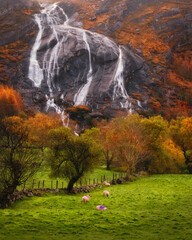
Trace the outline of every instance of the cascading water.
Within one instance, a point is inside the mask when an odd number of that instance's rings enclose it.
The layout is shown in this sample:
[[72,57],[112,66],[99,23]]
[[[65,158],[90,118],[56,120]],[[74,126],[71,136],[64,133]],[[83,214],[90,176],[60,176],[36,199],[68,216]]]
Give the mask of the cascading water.
[[131,109],[131,104],[129,100],[130,100],[129,95],[128,95],[124,85],[124,79],[123,75],[124,69],[123,56],[123,52],[120,46],[119,48],[119,57],[115,73],[114,78],[114,85],[113,96],[113,100],[120,99],[120,105],[122,108]]
[[[29,70],[28,76],[33,82],[36,87],[40,87],[43,80],[46,79],[49,90],[49,96],[47,96],[47,112],[50,107],[54,108],[57,113],[60,114],[63,121],[66,125],[66,120],[67,116],[65,114],[63,109],[54,103],[53,94],[53,90],[57,88],[58,92],[60,90],[55,85],[53,79],[58,73],[59,68],[58,59],[59,54],[61,47],[61,39],[58,32],[56,28],[58,25],[63,24],[67,26],[69,20],[67,16],[64,12],[63,9],[58,6],[56,2],[53,4],[41,4],[42,9],[40,14],[35,14],[35,20],[38,25],[39,29],[33,48],[31,52]],[[57,42],[53,48],[46,51],[44,55],[43,62],[43,69],[40,68],[37,58],[37,52],[41,44],[42,40],[42,36],[45,29],[44,25],[49,26]],[[65,20],[64,23],[59,14],[58,9],[63,15]]]
[[44,30],[42,25],[41,23],[41,19],[40,14],[36,14],[35,16],[35,20],[38,26],[39,30],[34,44],[30,55],[29,73],[28,74],[29,79],[31,79],[36,87],[40,87],[42,81],[44,77],[43,76],[43,71],[40,67],[37,58],[37,52],[41,44],[41,42],[43,31]]
[[90,86],[93,78],[92,75],[93,70],[92,66],[91,55],[90,47],[88,43],[86,33],[87,35],[86,31],[83,31],[83,39],[86,45],[87,51],[88,49],[89,63],[89,70],[87,76],[87,83],[82,87],[81,87],[77,93],[74,98],[75,105],[80,105],[84,104],[84,105],[86,104],[86,100],[89,89]]
[[[70,20],[64,10],[60,7],[58,3],[47,3],[45,4],[41,4],[42,9],[40,13],[34,15],[39,30],[31,52],[28,77],[31,79],[36,87],[41,87],[42,82],[47,82],[49,92],[47,98],[47,112],[50,108],[54,108],[57,113],[61,114],[63,121],[66,121],[66,117],[64,113],[64,108],[57,106],[54,100],[55,93],[60,93],[62,100],[64,100],[60,87],[55,80],[59,76],[60,70],[64,66],[61,66],[59,57],[65,52],[65,42],[69,33],[74,35],[77,41],[81,42],[81,46],[84,45],[85,49],[88,53],[88,71],[86,74],[86,83],[78,89],[74,97],[74,106],[86,104],[88,93],[93,80],[93,70],[91,53],[90,40],[91,39],[97,38],[100,46],[103,44],[109,48],[111,52],[115,52],[117,54],[118,47],[113,41],[106,37],[77,27],[70,26]],[[119,57],[113,80],[114,85],[113,100],[120,101],[120,105],[122,108],[131,109],[131,104],[129,100],[129,97],[125,89],[123,75],[124,68],[123,59],[123,52],[120,46],[119,48]],[[43,39],[44,35],[50,36],[48,39],[45,52],[41,51],[41,46],[44,44]],[[41,66],[38,61],[38,50],[41,54]]]

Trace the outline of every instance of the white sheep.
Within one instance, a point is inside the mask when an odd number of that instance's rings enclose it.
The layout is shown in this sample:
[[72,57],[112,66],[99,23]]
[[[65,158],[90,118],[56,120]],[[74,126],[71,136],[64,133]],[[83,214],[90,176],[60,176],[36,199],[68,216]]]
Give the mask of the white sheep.
[[103,196],[105,196],[109,197],[110,194],[108,190],[107,192],[106,189],[103,193]]
[[106,186],[110,186],[110,183],[109,183],[105,181],[104,182],[103,184]]
[[82,202],[89,202],[90,197],[92,196],[90,195],[86,196],[83,196],[82,198]]
[[99,205],[95,208],[98,210],[107,210],[107,208],[105,206]]

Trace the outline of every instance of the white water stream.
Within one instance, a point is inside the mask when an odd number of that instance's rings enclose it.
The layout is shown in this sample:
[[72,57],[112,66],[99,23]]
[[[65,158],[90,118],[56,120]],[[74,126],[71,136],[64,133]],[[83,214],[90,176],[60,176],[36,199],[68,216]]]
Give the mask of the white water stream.
[[75,106],[76,105],[85,105],[86,103],[86,99],[88,94],[89,88],[91,84],[93,78],[92,75],[93,70],[92,65],[91,57],[91,53],[89,44],[87,40],[86,31],[83,31],[83,39],[86,45],[87,51],[88,49],[89,63],[89,70],[87,76],[87,83],[82,87],[81,87],[74,97]]
[[123,52],[120,46],[119,48],[119,58],[118,60],[116,69],[114,77],[114,87],[113,96],[113,100],[118,99],[123,99],[120,102],[120,104],[122,108],[131,109],[131,106],[130,99],[129,95],[128,95],[124,85],[124,79],[123,75],[124,69],[123,56]]
[[[32,81],[36,87],[40,87],[43,80],[47,81],[49,92],[49,96],[47,96],[47,111],[50,107],[54,108],[57,113],[61,114],[63,121],[66,121],[66,117],[63,109],[55,104],[53,96],[54,91],[60,91],[59,87],[55,85],[54,80],[59,73],[59,60],[60,52],[63,51],[63,44],[66,38],[67,32],[71,31],[75,32],[78,37],[78,41],[83,41],[86,49],[88,53],[89,63],[86,83],[82,86],[78,90],[74,97],[75,106],[79,105],[86,104],[87,97],[93,78],[93,71],[91,55],[91,51],[89,43],[87,36],[90,34],[90,36],[98,36],[98,34],[79,28],[70,26],[69,24],[70,20],[67,15],[61,7],[56,3],[51,4],[47,3],[45,4],[41,4],[42,9],[40,13],[34,15],[35,20],[38,26],[38,31],[36,39],[31,52],[30,58],[29,71],[28,76]],[[114,85],[113,100],[118,99],[123,99],[120,103],[122,108],[130,108],[129,97],[125,89],[123,75],[124,66],[123,65],[123,52],[121,48],[119,48],[119,57],[113,81],[114,81]],[[43,57],[42,68],[39,64],[38,59],[38,50],[40,49],[43,39],[43,35],[46,28],[50,28],[53,38],[57,41],[53,48],[48,48]],[[102,41],[113,49],[113,45],[111,40],[104,36],[103,35]]]
[[44,77],[43,75],[43,71],[40,67],[37,58],[37,52],[41,44],[41,42],[43,31],[44,30],[42,25],[41,23],[41,19],[39,14],[36,14],[35,16],[35,20],[38,26],[39,30],[34,44],[30,55],[29,73],[28,75],[29,79],[31,79],[36,87],[40,87],[42,81]]

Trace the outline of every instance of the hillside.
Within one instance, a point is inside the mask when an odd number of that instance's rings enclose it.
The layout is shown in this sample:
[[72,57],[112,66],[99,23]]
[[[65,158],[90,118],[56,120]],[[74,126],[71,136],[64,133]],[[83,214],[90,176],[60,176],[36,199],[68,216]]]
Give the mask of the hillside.
[[[0,14],[0,83],[12,85],[22,94],[26,106],[38,110],[63,112],[69,107],[80,105],[88,105],[93,111],[112,116],[118,115],[122,112],[133,111],[145,114],[161,114],[169,118],[181,113],[190,115],[192,105],[191,90],[192,63],[191,56],[192,48],[191,44],[192,30],[192,1],[185,0],[181,1],[167,0],[146,1],[142,0],[131,1],[127,0],[120,1],[108,0],[100,1],[96,0],[66,1],[60,1],[57,8],[59,20],[58,24],[45,27],[45,20],[41,23],[43,28],[42,39],[36,52],[36,59],[39,63],[39,67],[44,75],[39,85],[29,79],[30,58],[39,30],[39,25],[34,20],[34,13],[50,14],[49,9],[43,12],[43,7],[36,2],[24,0],[16,1],[10,0],[0,4],[3,10]],[[68,24],[61,30],[57,26],[64,23]],[[85,29],[84,33],[86,37],[82,38],[82,29]],[[61,14],[63,10],[69,21]],[[41,79],[40,74],[36,79]],[[57,36],[60,44],[57,44]]]
[[[39,197],[27,198],[15,204],[10,209],[0,210],[0,238],[8,240],[17,239],[35,239],[39,240],[46,239],[65,239],[69,240],[74,239],[80,240],[89,239],[95,240],[102,239],[110,240],[115,239],[127,240],[129,238],[133,240],[139,240],[143,239],[154,240],[158,240],[167,239],[165,240],[180,239],[191,240],[191,236],[192,232],[191,228],[192,192],[192,180],[190,175],[159,175],[138,179],[137,181],[126,184],[107,187],[111,194],[109,198],[102,197],[103,189],[98,189],[91,192],[91,197],[90,202],[86,204],[80,203],[83,195],[66,195],[62,194],[50,195],[46,195]],[[96,206],[100,204],[105,206],[109,209],[105,211],[97,211]]]

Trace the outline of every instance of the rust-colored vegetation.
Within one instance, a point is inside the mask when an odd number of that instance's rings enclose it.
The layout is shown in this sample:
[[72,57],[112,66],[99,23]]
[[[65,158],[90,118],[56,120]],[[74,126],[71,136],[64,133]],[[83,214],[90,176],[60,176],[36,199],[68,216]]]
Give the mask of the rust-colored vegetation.
[[13,43],[6,45],[0,47],[0,82],[7,82],[12,74],[13,74],[18,71],[18,66],[22,60],[23,58],[23,53],[27,48],[28,50],[28,44],[20,40]]
[[79,106],[71,107],[67,108],[66,111],[68,113],[72,113],[87,112],[91,112],[91,110],[88,106],[82,105],[77,105]]
[[22,102],[22,99],[19,93],[14,90],[13,88],[6,86],[0,85],[0,118],[4,117],[5,116],[9,116],[16,115],[24,109],[24,106]]

